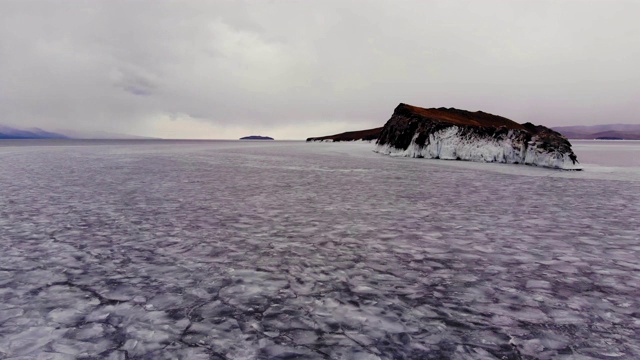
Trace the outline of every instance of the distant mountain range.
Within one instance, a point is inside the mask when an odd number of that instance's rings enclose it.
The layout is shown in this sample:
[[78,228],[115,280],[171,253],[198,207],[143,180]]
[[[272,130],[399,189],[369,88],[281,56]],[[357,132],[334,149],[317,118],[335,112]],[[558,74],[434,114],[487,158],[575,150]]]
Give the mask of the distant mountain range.
[[0,125],[0,139],[115,139],[119,140],[130,139],[152,139],[154,138],[107,132],[101,131],[87,132],[68,130],[58,130],[55,132],[47,131],[37,128],[20,129],[2,125]]
[[562,134],[569,139],[596,139],[605,140],[609,139],[616,140],[640,140],[640,124],[607,124],[605,125],[583,126],[572,126],[554,127],[552,129]]
[[32,128],[25,130],[0,125],[0,139],[68,139],[69,137],[62,134],[51,132],[46,131],[39,128]]

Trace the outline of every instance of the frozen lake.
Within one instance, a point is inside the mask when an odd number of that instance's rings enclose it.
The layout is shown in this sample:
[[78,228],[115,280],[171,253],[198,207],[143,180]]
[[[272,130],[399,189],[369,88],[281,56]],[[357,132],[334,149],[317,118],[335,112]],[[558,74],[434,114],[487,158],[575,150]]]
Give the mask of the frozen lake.
[[535,359],[640,359],[640,142],[572,141],[585,172],[566,172],[516,165],[392,158],[373,153],[371,144],[341,144],[290,142],[187,141],[38,142],[0,141],[0,359]]

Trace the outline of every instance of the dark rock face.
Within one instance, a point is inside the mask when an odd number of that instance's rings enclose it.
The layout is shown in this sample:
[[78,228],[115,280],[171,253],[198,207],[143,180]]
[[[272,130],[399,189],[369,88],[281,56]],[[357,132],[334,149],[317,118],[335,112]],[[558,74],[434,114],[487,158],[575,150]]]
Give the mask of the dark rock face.
[[311,137],[306,139],[306,141],[331,141],[335,142],[344,141],[355,141],[359,140],[370,141],[378,139],[383,128],[381,126],[380,128],[368,129],[369,130],[354,131],[321,137]]
[[398,156],[451,159],[488,162],[517,163],[564,169],[576,169],[577,158],[571,149],[571,143],[561,134],[546,127],[529,123],[520,124],[506,118],[482,112],[472,112],[451,108],[438,108],[426,109],[400,103],[383,128],[377,142],[377,152]]
[[252,136],[248,136],[240,138],[240,140],[274,140],[273,138],[265,136],[251,135]]

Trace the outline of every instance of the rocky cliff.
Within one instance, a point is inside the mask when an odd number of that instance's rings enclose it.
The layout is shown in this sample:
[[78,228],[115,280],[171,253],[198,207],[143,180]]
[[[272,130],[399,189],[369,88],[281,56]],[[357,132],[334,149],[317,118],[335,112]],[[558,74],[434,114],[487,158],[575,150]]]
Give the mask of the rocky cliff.
[[577,158],[573,152],[569,141],[559,133],[543,126],[537,126],[530,123],[520,124],[506,118],[482,112],[472,112],[450,108],[435,108],[427,109],[400,103],[382,130],[376,144],[376,152],[394,156],[417,157],[533,165],[561,169],[579,170]]

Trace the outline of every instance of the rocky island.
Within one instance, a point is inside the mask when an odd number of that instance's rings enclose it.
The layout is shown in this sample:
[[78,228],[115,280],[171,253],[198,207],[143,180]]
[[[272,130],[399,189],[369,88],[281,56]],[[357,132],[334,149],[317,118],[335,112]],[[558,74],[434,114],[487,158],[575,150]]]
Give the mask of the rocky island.
[[546,127],[529,123],[520,124],[506,118],[479,111],[473,112],[451,108],[422,108],[401,103],[396,108],[392,116],[383,127],[376,144],[375,152],[395,156],[475,161],[533,165],[551,168],[574,170],[579,170],[577,158],[573,152],[569,141],[563,135]]
[[379,136],[382,130],[382,126],[378,128],[357,131],[353,131],[332,135],[320,137],[311,137],[306,139],[307,142],[314,141],[330,142],[351,141],[372,141],[378,139]]
[[252,136],[248,136],[240,138],[239,140],[273,140],[275,139],[267,136],[251,135]]

